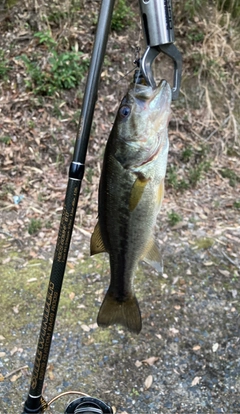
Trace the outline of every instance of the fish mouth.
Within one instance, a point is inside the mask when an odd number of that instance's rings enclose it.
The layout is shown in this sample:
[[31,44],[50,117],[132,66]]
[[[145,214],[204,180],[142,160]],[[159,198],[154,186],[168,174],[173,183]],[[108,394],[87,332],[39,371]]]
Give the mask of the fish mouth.
[[172,99],[172,91],[170,86],[166,80],[162,79],[157,87],[154,90],[151,86],[140,84],[133,84],[129,92],[132,98],[138,99],[149,100],[149,102],[153,101],[156,97],[158,95],[163,93],[167,93]]

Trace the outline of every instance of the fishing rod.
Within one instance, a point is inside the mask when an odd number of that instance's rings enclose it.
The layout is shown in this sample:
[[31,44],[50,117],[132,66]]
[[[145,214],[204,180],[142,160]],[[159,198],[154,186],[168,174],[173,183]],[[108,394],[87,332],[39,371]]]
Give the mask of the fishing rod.
[[[115,0],[102,0],[101,4],[92,54],[83,100],[72,161],[69,170],[68,182],[59,229],[42,320],[28,397],[25,402],[23,414],[32,413],[43,413],[54,401],[65,395],[78,394],[80,397],[71,402],[67,407],[64,414],[88,414],[92,413],[99,414],[113,414],[112,408],[102,401],[77,391],[70,391],[62,393],[47,403],[42,396],[43,387],[54,328],[67,259],[74,223],[81,186],[84,173],[86,155],[94,111],[97,98],[97,93],[107,42]],[[139,67],[138,72],[141,77],[135,77],[135,82],[142,77],[147,84],[155,88],[155,83],[151,66],[157,55],[162,52],[170,56],[174,63],[174,74],[172,92],[172,99],[177,99],[180,87],[182,65],[181,54],[173,43],[174,37],[172,10],[171,0],[139,0],[140,12],[142,20],[142,25],[147,46],[145,53],[139,61]]]

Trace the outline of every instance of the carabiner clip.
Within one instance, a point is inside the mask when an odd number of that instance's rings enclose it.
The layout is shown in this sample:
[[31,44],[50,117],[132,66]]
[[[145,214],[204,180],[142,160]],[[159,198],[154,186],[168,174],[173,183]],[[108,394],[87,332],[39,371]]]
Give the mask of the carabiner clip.
[[172,92],[172,100],[176,100],[178,97],[180,89],[182,69],[182,58],[181,54],[174,44],[174,32],[171,0],[139,0],[143,28],[145,39],[147,44],[147,48],[140,61],[140,65],[141,71],[147,83],[154,88],[156,87],[151,67],[154,60],[160,52],[162,52],[170,57],[174,63],[174,72]]

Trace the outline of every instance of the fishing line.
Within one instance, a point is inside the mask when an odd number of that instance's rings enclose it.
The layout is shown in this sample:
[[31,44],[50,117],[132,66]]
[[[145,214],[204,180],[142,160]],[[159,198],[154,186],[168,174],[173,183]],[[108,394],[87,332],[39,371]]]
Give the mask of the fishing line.
[[[135,51],[135,58],[133,62],[132,62],[135,66],[124,74],[116,83],[117,84],[122,80],[126,78],[129,74],[136,70],[137,69],[135,68],[140,66],[140,54],[141,48],[140,46],[136,46]],[[134,84],[135,82],[135,77],[134,79]],[[137,80],[139,79],[137,76]],[[137,81],[136,83],[138,83]]]

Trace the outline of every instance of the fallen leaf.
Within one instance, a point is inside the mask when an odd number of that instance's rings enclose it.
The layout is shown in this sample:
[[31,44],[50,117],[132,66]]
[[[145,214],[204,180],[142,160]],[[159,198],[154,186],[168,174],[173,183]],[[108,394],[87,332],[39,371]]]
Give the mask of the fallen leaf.
[[94,323],[89,325],[90,330],[91,329],[95,329],[98,328],[98,324],[96,322]]
[[216,352],[218,349],[219,345],[220,344],[217,343],[213,344],[212,349],[213,352]]
[[142,366],[142,361],[141,363],[138,359],[135,363],[135,365],[137,368]]
[[50,370],[49,369],[48,374],[50,380],[54,380],[54,374],[52,370]]
[[203,262],[203,265],[206,266],[212,266],[214,263],[211,261],[207,262]]
[[197,376],[192,380],[191,385],[191,386],[195,386],[195,385],[199,384],[199,383],[201,379],[202,378]]
[[3,265],[9,263],[11,259],[11,257],[8,257],[2,261],[2,263]]
[[168,330],[173,334],[174,334],[174,335],[179,333],[179,330],[173,327]]
[[232,297],[235,298],[236,298],[238,293],[236,289],[232,289],[230,292],[232,293]]
[[229,277],[230,276],[230,272],[228,270],[224,270],[218,269],[219,272],[223,275],[227,277]]
[[0,382],[4,381],[4,377],[0,372]]
[[22,376],[22,375],[21,371],[20,373],[13,375],[10,379],[11,382],[14,382]]
[[34,277],[29,279],[26,281],[29,283],[39,280],[38,279]]
[[13,307],[13,312],[17,314],[19,313],[19,308],[18,310],[19,306],[19,305]]
[[89,332],[90,330],[89,326],[85,325],[87,324],[82,324],[81,327],[85,332]]
[[142,362],[148,364],[150,366],[154,365],[155,362],[159,360],[159,357],[153,357],[155,356],[151,357],[150,357],[144,360],[142,360]]
[[69,295],[70,300],[73,300],[75,296],[75,293],[73,292],[72,291]]
[[145,390],[149,389],[151,386],[153,382],[153,376],[151,375],[149,375],[146,379],[144,383],[145,387]]
[[18,350],[17,346],[16,348],[15,346],[10,352],[11,356],[15,354]]

